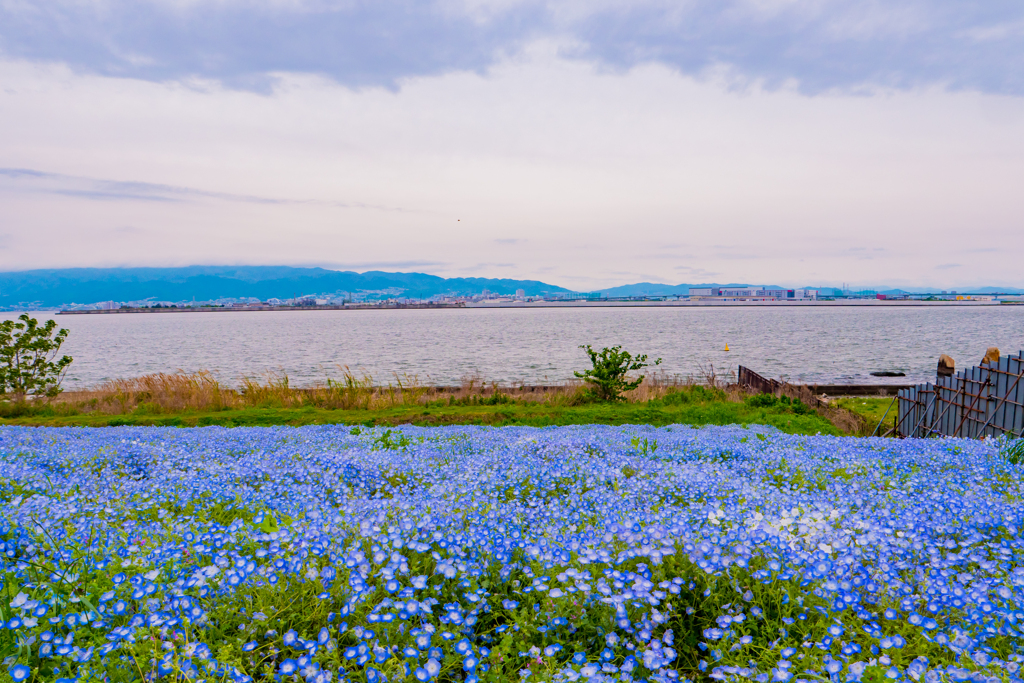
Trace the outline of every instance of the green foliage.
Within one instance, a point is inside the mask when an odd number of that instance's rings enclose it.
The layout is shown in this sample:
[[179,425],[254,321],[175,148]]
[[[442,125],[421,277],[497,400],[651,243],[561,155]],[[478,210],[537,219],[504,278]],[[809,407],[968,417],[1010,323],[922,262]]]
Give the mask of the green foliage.
[[575,376],[586,381],[590,386],[590,393],[593,398],[600,401],[619,401],[624,400],[622,393],[635,389],[643,382],[644,374],[632,380],[628,380],[628,373],[661,364],[660,358],[649,364],[647,362],[647,355],[632,356],[629,352],[621,350],[621,346],[606,347],[597,352],[589,345],[581,345],[591,359],[592,368],[583,372],[574,372]]
[[575,405],[551,405],[539,404],[433,408],[403,407],[375,410],[335,410],[300,408],[246,408],[211,411],[181,411],[174,413],[113,415],[55,410],[63,405],[0,404],[0,418],[4,424],[59,426],[164,426],[185,427],[218,425],[229,427],[324,424],[345,424],[364,433],[367,428],[412,424],[429,426],[443,424],[545,426],[579,424],[648,424],[657,425],[686,424],[691,425],[766,424],[790,434],[842,434],[828,420],[816,414],[796,415],[790,410],[750,408],[743,403],[724,401],[701,403],[691,402],[654,409],[651,404],[610,403]]
[[657,440],[650,440],[646,437],[642,438],[636,437],[631,438],[631,445],[640,455],[645,456],[652,455],[657,450],[658,446]]
[[1017,465],[1024,463],[1024,438],[1018,438],[1007,442],[1001,450],[1003,455],[1010,464]]
[[0,321],[0,394],[10,393],[20,397],[31,395],[55,396],[61,391],[60,385],[73,359],[66,355],[55,361],[60,348],[69,333],[66,329],[57,330],[56,321],[50,320],[42,325],[35,319],[23,314],[16,320]]
[[401,432],[396,432],[389,429],[384,431],[381,435],[373,440],[372,450],[401,450],[407,447],[411,443],[410,439]]
[[814,412],[811,408],[798,399],[785,396],[777,397],[772,394],[763,393],[751,396],[744,400],[749,407],[764,408],[773,408],[785,410],[789,410],[798,415],[803,415],[810,414]]
[[756,394],[745,399],[745,403],[749,406],[754,407],[773,407],[777,405],[778,399],[773,394],[763,393]]

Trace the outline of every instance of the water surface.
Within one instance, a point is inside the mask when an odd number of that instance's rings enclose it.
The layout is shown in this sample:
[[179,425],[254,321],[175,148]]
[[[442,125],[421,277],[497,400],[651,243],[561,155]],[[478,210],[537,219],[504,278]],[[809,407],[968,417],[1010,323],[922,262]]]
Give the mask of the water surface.
[[[831,307],[476,309],[249,312],[55,316],[71,332],[63,351],[76,358],[67,377],[66,388],[93,386],[106,379],[180,370],[212,370],[225,382],[236,384],[243,376],[260,377],[269,372],[286,372],[294,385],[307,385],[340,375],[339,366],[348,366],[385,384],[396,374],[414,376],[424,383],[451,385],[471,376],[504,383],[551,383],[566,380],[589,363],[578,345],[589,343],[596,347],[620,344],[627,350],[664,359],[659,369],[671,375],[693,375],[713,366],[719,374],[734,372],[740,363],[768,376],[799,382],[838,383],[930,381],[940,352],[953,356],[959,367],[978,363],[989,345],[1014,353],[1024,348],[1024,306],[944,307]],[[904,371],[909,377],[884,380],[871,377],[870,371]]]

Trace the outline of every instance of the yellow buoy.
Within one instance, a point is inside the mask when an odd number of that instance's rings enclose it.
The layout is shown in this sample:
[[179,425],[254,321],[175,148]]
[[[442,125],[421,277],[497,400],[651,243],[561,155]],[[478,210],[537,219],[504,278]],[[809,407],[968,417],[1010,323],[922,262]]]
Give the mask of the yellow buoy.
[[726,342],[725,349],[724,349],[727,353],[730,350],[728,345]]

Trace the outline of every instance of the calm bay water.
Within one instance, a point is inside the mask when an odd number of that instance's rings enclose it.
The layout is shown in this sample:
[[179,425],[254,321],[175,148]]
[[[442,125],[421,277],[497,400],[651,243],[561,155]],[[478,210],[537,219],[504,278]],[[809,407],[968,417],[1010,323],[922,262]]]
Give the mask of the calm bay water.
[[[711,364],[721,376],[743,364],[765,375],[797,382],[842,383],[930,381],[940,352],[953,356],[959,367],[976,364],[990,345],[1012,354],[1024,348],[1024,306],[946,307],[877,307],[760,308],[604,308],[323,311],[55,316],[60,325],[71,331],[63,351],[76,358],[66,380],[66,388],[91,387],[107,379],[159,372],[210,370],[226,383],[235,384],[244,376],[261,377],[270,372],[286,372],[295,387],[341,375],[340,365],[371,376],[385,384],[397,374],[416,376],[423,384],[453,385],[470,376],[503,383],[543,384],[562,381],[589,364],[579,344],[598,347],[620,344],[628,351],[664,358],[659,370],[671,375],[693,375]],[[869,376],[876,370],[904,371],[908,378],[884,380]]]

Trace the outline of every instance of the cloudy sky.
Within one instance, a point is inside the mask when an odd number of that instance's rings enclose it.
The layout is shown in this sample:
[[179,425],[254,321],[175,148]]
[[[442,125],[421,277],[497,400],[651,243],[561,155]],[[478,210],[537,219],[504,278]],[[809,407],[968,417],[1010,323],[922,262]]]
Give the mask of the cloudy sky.
[[0,0],[0,269],[135,265],[244,264],[314,265],[357,270],[414,270],[442,275],[535,278],[578,289],[635,282],[768,282],[787,285],[1024,286],[1024,5],[1018,0],[675,0],[588,1],[495,0]]

